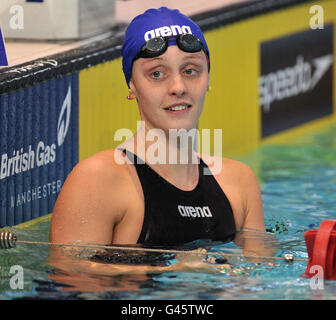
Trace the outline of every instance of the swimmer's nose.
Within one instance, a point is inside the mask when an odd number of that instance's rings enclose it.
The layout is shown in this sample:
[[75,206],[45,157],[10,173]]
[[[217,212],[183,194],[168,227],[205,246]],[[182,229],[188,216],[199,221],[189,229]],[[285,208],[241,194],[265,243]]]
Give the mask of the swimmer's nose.
[[178,97],[183,97],[187,92],[187,88],[185,83],[181,75],[175,75],[172,79],[170,83],[169,92],[170,95],[174,95]]

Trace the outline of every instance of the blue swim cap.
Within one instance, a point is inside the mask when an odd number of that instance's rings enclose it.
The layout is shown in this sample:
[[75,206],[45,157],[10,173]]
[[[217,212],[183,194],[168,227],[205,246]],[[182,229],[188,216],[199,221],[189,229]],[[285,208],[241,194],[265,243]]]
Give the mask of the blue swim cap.
[[[210,60],[209,51],[203,34],[199,26],[193,22],[190,18],[183,14],[178,9],[170,9],[166,7],[162,7],[158,9],[150,9],[134,18],[129,25],[126,31],[122,51],[122,60],[123,70],[128,86],[130,81],[132,72],[132,66],[133,60],[143,46],[149,39],[161,36],[172,36],[185,33],[190,33],[196,36],[203,44],[207,52],[209,65],[210,65]],[[170,40],[168,45],[176,45],[176,41],[171,43]]]

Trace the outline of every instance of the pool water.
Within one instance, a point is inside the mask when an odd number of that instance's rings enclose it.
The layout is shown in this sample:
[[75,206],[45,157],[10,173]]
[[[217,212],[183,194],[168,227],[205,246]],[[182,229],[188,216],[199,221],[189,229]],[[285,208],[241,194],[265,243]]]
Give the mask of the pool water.
[[[229,299],[336,299],[336,281],[324,281],[322,290],[314,289],[310,279],[301,277],[306,268],[306,261],[295,261],[291,264],[281,260],[257,263],[236,257],[227,258],[232,267],[232,272],[166,272],[158,274],[130,274],[103,276],[88,274],[68,274],[45,263],[49,255],[48,246],[42,245],[19,245],[13,249],[0,251],[0,299],[7,299],[142,299],[210,299],[214,300]],[[250,165],[257,175],[261,187],[265,212],[266,232],[274,234],[278,241],[269,241],[268,246],[277,248],[276,256],[281,256],[286,253],[291,253],[298,258],[307,258],[304,237],[304,232],[310,229],[317,229],[324,219],[336,219],[336,134],[336,126],[332,125],[322,132],[307,135],[288,145],[265,145],[252,154],[240,160]],[[50,219],[46,219],[28,228],[12,228],[20,240],[48,241]],[[212,243],[209,251],[221,253],[227,252],[238,253],[242,251],[233,243],[220,244]],[[13,289],[13,276],[15,272],[9,273],[14,265],[22,266],[24,278],[23,288]],[[203,242],[194,242],[195,247],[203,246]]]

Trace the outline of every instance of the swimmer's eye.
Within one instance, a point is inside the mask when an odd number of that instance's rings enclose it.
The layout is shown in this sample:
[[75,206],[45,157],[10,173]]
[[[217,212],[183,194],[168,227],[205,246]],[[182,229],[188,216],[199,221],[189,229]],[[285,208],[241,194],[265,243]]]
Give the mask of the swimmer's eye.
[[157,79],[158,79],[162,78],[163,74],[163,72],[159,71],[155,71],[151,73],[152,78]]
[[196,75],[198,73],[197,70],[193,69],[188,69],[184,71],[186,72],[185,73],[188,75]]

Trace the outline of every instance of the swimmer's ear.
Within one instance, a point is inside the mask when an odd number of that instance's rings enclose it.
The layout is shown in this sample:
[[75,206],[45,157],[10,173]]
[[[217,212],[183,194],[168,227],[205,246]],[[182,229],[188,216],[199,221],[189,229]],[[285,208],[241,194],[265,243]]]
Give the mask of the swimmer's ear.
[[131,100],[136,99],[136,90],[134,85],[132,81],[133,80],[130,80],[129,85],[129,95],[127,97],[128,100]]

